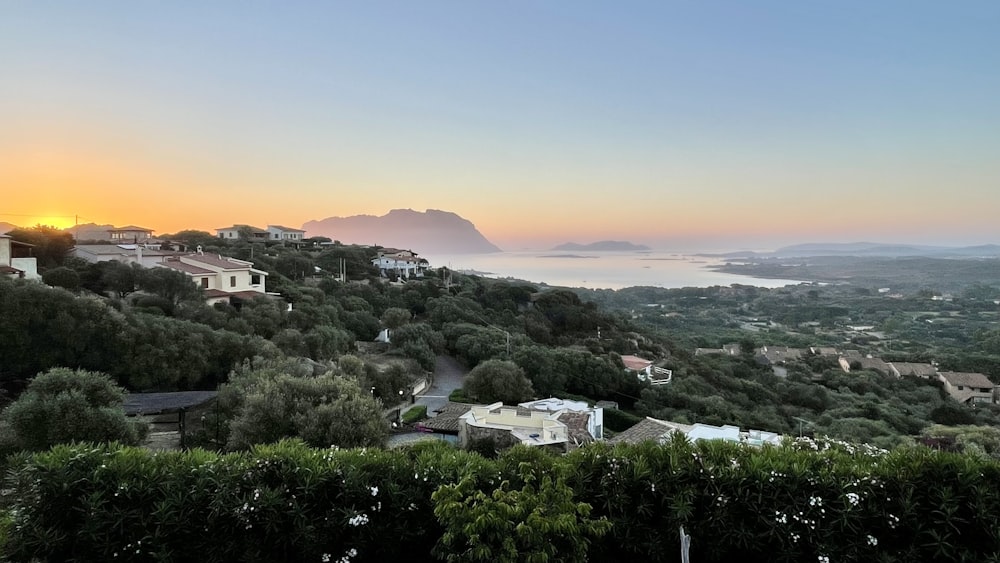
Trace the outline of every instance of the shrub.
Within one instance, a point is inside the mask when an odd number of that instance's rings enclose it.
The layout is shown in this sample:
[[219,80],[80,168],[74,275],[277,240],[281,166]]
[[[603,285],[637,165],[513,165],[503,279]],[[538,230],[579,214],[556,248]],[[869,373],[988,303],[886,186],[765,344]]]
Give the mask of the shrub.
[[405,424],[412,424],[420,420],[427,418],[427,409],[426,405],[418,405],[410,408],[402,415],[402,422]]
[[1000,463],[989,459],[917,448],[885,451],[803,440],[777,447],[756,448],[723,442],[689,442],[677,438],[664,444],[619,445],[595,444],[559,457],[519,446],[503,453],[494,461],[437,442],[392,450],[312,450],[295,440],[224,455],[199,450],[164,454],[113,445],[63,445],[18,461],[8,477],[11,522],[7,555],[11,561],[322,561],[428,560],[431,553],[451,560],[512,559],[514,554],[536,554],[539,560],[676,561],[679,544],[677,530],[682,524],[692,536],[691,557],[700,563],[731,561],[978,561],[995,560],[1000,539],[994,516],[1000,512]]
[[39,451],[56,444],[77,441],[119,441],[136,445],[145,434],[145,425],[139,421],[127,418],[122,408],[124,391],[102,373],[64,368],[54,368],[33,378],[25,392],[3,412],[4,445],[12,449]]

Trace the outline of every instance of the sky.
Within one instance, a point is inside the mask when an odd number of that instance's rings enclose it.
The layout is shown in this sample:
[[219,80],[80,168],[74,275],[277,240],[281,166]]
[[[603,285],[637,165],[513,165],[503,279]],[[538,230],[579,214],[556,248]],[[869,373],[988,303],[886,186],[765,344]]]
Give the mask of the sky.
[[628,240],[661,248],[767,248],[798,242],[1000,243],[1000,1],[856,1],[461,1],[269,2],[257,1],[167,2],[0,0],[0,222],[70,226],[72,222],[144,226],[162,234],[187,229],[210,230],[238,223],[300,227],[305,221],[406,208],[450,210],[473,222],[487,238],[505,250],[542,248],[569,241]]

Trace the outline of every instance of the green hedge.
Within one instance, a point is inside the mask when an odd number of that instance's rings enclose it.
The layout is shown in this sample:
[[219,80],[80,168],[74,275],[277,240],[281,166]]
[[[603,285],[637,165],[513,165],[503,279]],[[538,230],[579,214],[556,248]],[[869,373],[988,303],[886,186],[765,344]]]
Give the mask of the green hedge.
[[[596,444],[559,458],[519,447],[491,460],[437,443],[398,450],[315,450],[294,441],[259,447],[251,452],[221,455],[200,451],[160,454],[132,448],[84,445],[62,446],[34,456],[9,474],[12,521],[6,555],[13,561],[280,561],[382,561],[398,558],[420,561],[449,555],[444,528],[435,516],[432,494],[447,484],[454,507],[456,484],[468,499],[493,497],[500,524],[519,510],[499,510],[513,492],[551,478],[573,490],[573,502],[590,504],[589,522],[607,518],[611,528],[588,539],[587,556],[592,561],[679,561],[678,526],[692,535],[692,561],[878,561],[986,561],[1000,558],[1000,488],[1000,464],[986,460],[924,449],[899,450],[887,454],[805,443],[778,448],[754,449],[726,443],[688,443],[679,439],[664,445],[615,446]],[[475,553],[507,561],[484,544]],[[450,553],[455,560],[469,560],[470,554]],[[470,514],[482,511],[467,499]],[[448,529],[465,529],[450,520]]]

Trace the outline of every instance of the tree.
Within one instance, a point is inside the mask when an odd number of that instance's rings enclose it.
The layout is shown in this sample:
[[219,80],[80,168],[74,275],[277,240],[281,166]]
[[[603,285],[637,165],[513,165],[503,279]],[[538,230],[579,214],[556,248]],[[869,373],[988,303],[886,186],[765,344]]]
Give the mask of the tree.
[[130,265],[115,261],[100,262],[102,269],[101,280],[107,289],[114,292],[117,297],[124,298],[138,289],[139,281],[143,275],[142,266],[135,264]]
[[187,275],[182,272],[167,268],[155,267],[141,271],[138,281],[140,288],[168,300],[175,304],[187,300],[195,300],[200,298],[200,290]]
[[29,229],[18,228],[6,233],[14,240],[33,245],[32,254],[36,259],[40,270],[62,265],[64,260],[74,245],[73,236],[69,233],[51,226],[38,225]]
[[77,271],[67,267],[57,267],[46,271],[42,276],[42,280],[46,284],[53,287],[60,287],[75,292],[79,290],[81,286],[81,278]]
[[500,401],[510,405],[531,399],[534,393],[532,387],[523,370],[511,361],[489,360],[480,364],[470,372],[463,387],[467,395],[485,403]]
[[139,421],[127,419],[122,408],[124,392],[104,373],[64,368],[54,368],[35,377],[24,393],[4,411],[3,418],[9,433],[3,438],[15,448],[32,451],[44,450],[56,444],[77,441],[93,441],[98,442],[117,441],[132,445],[138,444],[145,433],[145,425]]
[[456,484],[444,484],[433,494],[434,514],[445,531],[434,550],[435,554],[448,561],[494,561],[503,563],[525,561],[586,561],[590,542],[605,535],[613,525],[604,517],[596,519],[590,517],[592,508],[589,504],[573,501],[573,492],[562,477],[554,477],[535,470],[530,463],[521,463],[518,471],[524,486],[517,490],[506,480],[489,493],[477,487],[475,477],[466,477]]
[[209,246],[216,246],[224,242],[224,240],[207,232],[198,230],[182,230],[175,234],[169,234],[161,235],[159,238],[181,243],[186,246],[191,250],[200,245],[206,248]]
[[228,437],[226,448],[233,450],[247,449],[255,444],[275,442],[283,438],[300,437],[313,447],[355,447],[383,445],[388,435],[388,424],[382,413],[382,407],[369,390],[362,388],[356,379],[329,373],[313,377],[310,369],[292,359],[245,364],[231,374],[231,381],[220,390],[220,409],[227,418]]
[[395,330],[409,321],[412,316],[409,310],[397,307],[390,307],[384,311],[381,317],[382,324],[387,328],[391,330]]

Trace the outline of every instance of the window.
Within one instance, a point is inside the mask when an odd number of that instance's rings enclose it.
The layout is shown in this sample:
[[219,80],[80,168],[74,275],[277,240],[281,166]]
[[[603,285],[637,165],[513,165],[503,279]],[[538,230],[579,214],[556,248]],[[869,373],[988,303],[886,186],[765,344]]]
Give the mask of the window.
[[252,274],[251,277],[251,285],[260,285],[261,281],[260,275],[256,274]]
[[960,385],[956,387],[958,388],[956,389],[960,390],[964,390],[964,386]]
[[209,279],[207,278],[200,278],[201,280],[201,287],[205,289],[209,288]]
[[231,276],[230,279],[230,286],[232,287],[236,287],[236,276]]

